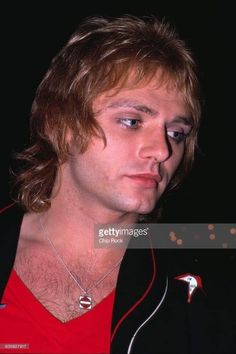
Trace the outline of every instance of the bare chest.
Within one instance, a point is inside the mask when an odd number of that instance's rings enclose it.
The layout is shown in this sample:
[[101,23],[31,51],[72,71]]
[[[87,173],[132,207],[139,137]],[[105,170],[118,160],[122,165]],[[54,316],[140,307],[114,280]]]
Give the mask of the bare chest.
[[[34,296],[39,303],[39,306],[45,307],[49,312],[51,314],[62,322],[67,322],[82,315],[88,311],[90,311],[80,307],[80,297],[85,295],[86,289],[92,300],[92,308],[101,301],[109,294],[116,285],[117,273],[116,272],[102,283],[96,286],[96,278],[91,269],[89,274],[83,270],[78,268],[76,272],[72,274],[78,282],[76,283],[65,270],[57,262],[34,258],[30,258],[25,255],[17,255],[14,268],[24,284]],[[79,288],[78,283],[82,285]]]

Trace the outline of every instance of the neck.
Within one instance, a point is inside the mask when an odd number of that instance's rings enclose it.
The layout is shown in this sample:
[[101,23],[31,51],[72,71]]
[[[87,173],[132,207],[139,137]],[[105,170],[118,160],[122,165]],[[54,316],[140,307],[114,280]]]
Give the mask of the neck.
[[91,258],[101,259],[106,262],[111,263],[120,258],[125,253],[125,243],[123,248],[109,248],[107,247],[99,248],[95,246],[95,225],[106,224],[117,224],[121,225],[126,224],[132,224],[136,222],[137,216],[129,213],[123,214],[100,209],[99,213],[95,208],[87,208],[79,204],[71,206],[67,205],[64,198],[56,197],[52,202],[51,208],[40,216],[42,222],[45,227],[49,237],[54,244],[72,259]]

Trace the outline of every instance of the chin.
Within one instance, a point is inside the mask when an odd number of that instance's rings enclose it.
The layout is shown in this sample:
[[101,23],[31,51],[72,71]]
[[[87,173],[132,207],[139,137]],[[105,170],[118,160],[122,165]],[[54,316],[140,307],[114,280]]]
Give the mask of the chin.
[[142,215],[149,214],[154,209],[156,204],[156,200],[150,201],[139,200],[134,204],[133,202],[133,205],[130,205],[127,211],[130,212],[138,214],[144,214]]
[[144,214],[148,214],[155,208],[157,200],[156,196],[143,196],[131,194],[126,193],[128,194],[113,195],[113,198],[110,197],[108,205],[114,210],[124,213]]
[[140,208],[137,212],[137,214],[144,215],[146,215],[150,213],[154,210],[155,206],[154,204],[153,206],[148,208],[149,207],[144,208]]

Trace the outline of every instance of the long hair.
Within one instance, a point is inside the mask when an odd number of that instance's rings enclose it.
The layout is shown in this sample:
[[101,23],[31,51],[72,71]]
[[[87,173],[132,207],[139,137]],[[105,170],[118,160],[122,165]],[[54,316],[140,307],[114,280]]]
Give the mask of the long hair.
[[[38,212],[49,208],[52,191],[58,171],[60,165],[66,161],[70,153],[70,143],[76,143],[80,154],[85,151],[92,136],[96,135],[105,139],[104,133],[95,118],[92,109],[92,103],[97,96],[107,90],[114,88],[120,89],[127,84],[127,78],[130,72],[135,73],[133,85],[151,79],[156,74],[157,70],[161,70],[164,80],[174,83],[183,94],[192,116],[193,127],[186,141],[185,155],[169,187],[173,189],[191,169],[197,144],[197,135],[201,110],[199,84],[196,65],[191,52],[170,24],[153,16],[138,17],[129,15],[125,15],[117,18],[91,17],[84,20],[63,48],[52,61],[50,67],[38,88],[33,102],[30,122],[31,140],[31,146],[17,155],[17,159],[21,161],[22,168],[16,177],[15,186],[18,190],[17,199],[26,210]],[[67,138],[69,131],[71,138],[69,142]]]

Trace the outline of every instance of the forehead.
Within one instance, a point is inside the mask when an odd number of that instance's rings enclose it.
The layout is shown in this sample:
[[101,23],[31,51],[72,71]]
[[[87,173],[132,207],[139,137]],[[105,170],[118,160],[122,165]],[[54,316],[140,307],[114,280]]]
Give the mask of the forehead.
[[131,83],[120,88],[109,90],[97,96],[93,104],[94,111],[98,113],[99,111],[109,109],[129,108],[138,107],[140,111],[154,115],[158,112],[160,108],[163,108],[171,114],[176,114],[177,113],[184,116],[189,116],[190,114],[189,108],[184,96],[180,90],[172,82],[164,83],[157,80],[159,79],[155,77],[147,82],[142,82],[135,85]]

